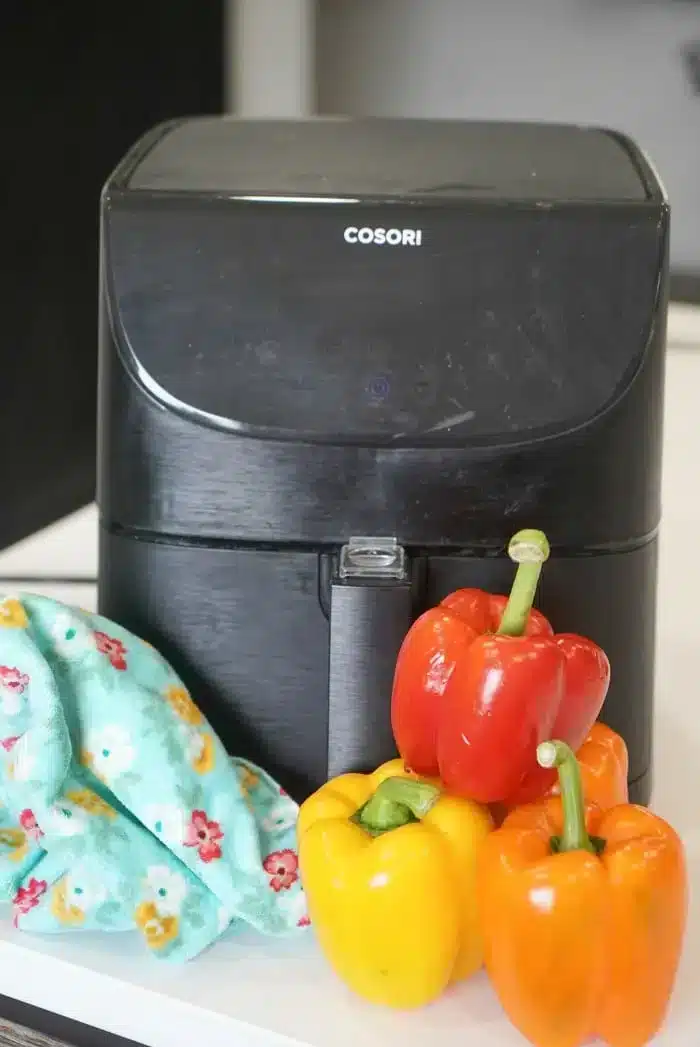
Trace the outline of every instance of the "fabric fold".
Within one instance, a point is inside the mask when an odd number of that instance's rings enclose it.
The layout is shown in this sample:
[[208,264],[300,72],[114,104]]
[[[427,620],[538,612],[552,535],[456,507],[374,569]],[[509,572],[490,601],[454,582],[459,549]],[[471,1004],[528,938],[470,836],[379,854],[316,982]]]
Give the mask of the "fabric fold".
[[291,934],[308,923],[304,894],[299,880],[295,833],[297,806],[263,770],[246,761],[230,757],[176,673],[158,651],[109,620],[41,596],[22,594],[0,600],[0,890],[13,905],[13,917],[19,929],[40,933],[83,930],[140,931],[153,954],[176,961],[193,958],[229,928],[248,925],[265,934]]

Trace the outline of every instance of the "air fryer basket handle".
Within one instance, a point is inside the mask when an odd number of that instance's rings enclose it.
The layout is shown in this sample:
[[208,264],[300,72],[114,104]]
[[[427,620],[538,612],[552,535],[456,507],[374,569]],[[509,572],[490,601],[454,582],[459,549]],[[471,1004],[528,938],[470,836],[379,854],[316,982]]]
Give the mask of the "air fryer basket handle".
[[390,720],[390,701],[394,670],[399,649],[414,617],[414,597],[409,564],[400,577],[391,578],[366,576],[350,579],[334,574],[330,589],[330,654],[329,679],[328,778],[350,771],[369,771],[396,755]]

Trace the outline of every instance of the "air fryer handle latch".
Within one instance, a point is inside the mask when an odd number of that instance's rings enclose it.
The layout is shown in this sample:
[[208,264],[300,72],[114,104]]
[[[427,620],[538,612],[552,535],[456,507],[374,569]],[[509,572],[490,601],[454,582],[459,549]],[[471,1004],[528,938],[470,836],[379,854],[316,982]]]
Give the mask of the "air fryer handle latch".
[[341,549],[330,585],[330,633],[328,771],[329,778],[350,771],[372,770],[396,754],[391,728],[390,701],[395,665],[400,646],[413,620],[415,573],[403,547],[393,538],[353,538]]

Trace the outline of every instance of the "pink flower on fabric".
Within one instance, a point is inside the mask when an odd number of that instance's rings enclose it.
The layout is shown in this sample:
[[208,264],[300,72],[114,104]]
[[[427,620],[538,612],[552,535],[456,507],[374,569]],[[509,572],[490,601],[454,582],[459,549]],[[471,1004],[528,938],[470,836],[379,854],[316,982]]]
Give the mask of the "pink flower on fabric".
[[291,848],[270,853],[263,861],[263,868],[270,878],[269,883],[270,887],[276,892],[289,889],[298,879],[298,859],[296,854]]
[[22,694],[26,689],[30,682],[29,676],[15,667],[0,666],[0,684],[9,690],[17,694]]
[[186,827],[183,842],[186,847],[197,847],[199,858],[206,863],[220,859],[222,855],[220,842],[225,835],[218,822],[208,819],[206,812],[201,810],[194,810],[191,815],[189,823]]
[[19,917],[26,914],[33,908],[38,905],[41,898],[47,891],[47,882],[43,880],[38,880],[32,877],[29,881],[26,887],[20,887],[17,891],[13,900],[14,923],[17,927]]
[[44,834],[37,822],[36,817],[31,809],[24,809],[19,816],[19,824],[28,836],[37,841],[41,838]]
[[98,651],[107,656],[113,668],[120,671],[127,670],[127,665],[126,658],[127,650],[123,643],[116,638],[111,637],[103,632],[95,631],[94,634]]
[[297,927],[305,927],[310,926],[311,922],[308,915],[303,915],[297,922]]
[[8,752],[12,750],[12,749],[19,740],[21,736],[12,736],[7,738],[0,740],[0,744],[4,750]]

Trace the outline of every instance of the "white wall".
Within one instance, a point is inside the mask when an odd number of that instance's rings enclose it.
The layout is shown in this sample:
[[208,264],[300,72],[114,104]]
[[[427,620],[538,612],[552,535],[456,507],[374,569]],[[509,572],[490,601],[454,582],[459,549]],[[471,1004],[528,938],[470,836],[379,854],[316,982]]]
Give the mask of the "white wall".
[[315,106],[315,0],[226,0],[227,29],[225,45],[227,80],[227,109],[249,118],[293,118],[311,115]]

